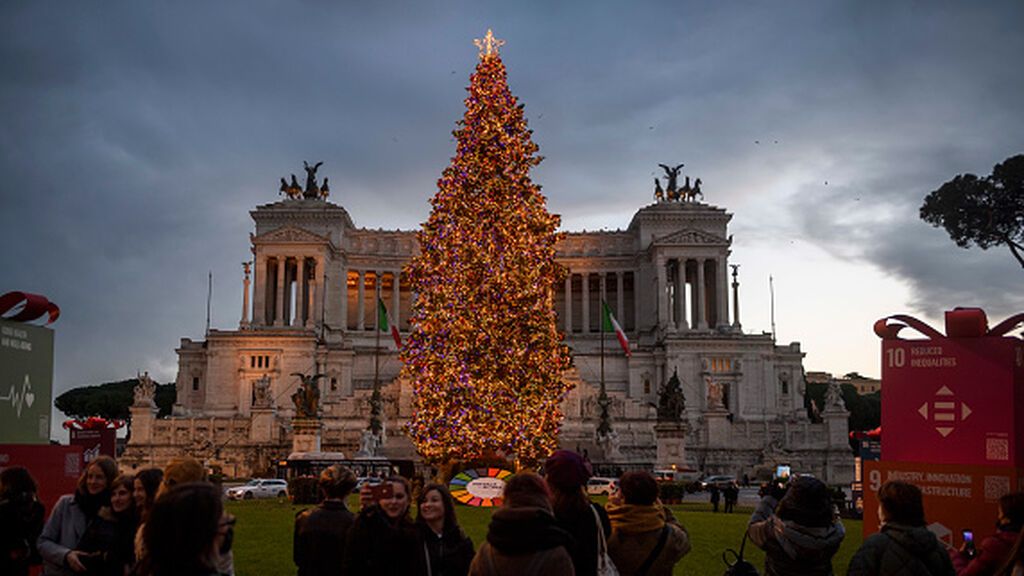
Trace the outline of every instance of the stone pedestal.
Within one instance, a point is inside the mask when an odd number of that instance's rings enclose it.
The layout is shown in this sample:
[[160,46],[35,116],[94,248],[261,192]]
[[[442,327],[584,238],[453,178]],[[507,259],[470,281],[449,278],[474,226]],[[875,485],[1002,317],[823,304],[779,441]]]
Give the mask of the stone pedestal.
[[848,423],[849,413],[847,410],[836,407],[825,410],[821,415],[826,428],[827,440],[827,446],[831,449],[844,449],[849,451],[849,427]]
[[689,463],[686,452],[685,443],[688,427],[684,422],[659,422],[654,426],[657,450],[656,459],[656,469],[687,469],[692,468]]
[[712,408],[703,413],[703,417],[705,421],[707,444],[707,448],[724,448],[729,447],[731,423],[728,421],[729,412],[723,408]]
[[134,405],[129,408],[131,416],[131,432],[133,444],[147,444],[153,442],[153,430],[154,424],[158,410],[155,406],[145,405]]
[[[275,427],[275,410],[272,408],[262,408],[252,407],[250,414],[250,429],[249,440],[254,443],[271,443],[275,441],[274,437]],[[317,430],[317,446],[319,446],[319,430]]]
[[321,452],[321,447],[322,423],[319,419],[313,418],[293,418],[292,422],[293,434],[293,439],[292,452]]

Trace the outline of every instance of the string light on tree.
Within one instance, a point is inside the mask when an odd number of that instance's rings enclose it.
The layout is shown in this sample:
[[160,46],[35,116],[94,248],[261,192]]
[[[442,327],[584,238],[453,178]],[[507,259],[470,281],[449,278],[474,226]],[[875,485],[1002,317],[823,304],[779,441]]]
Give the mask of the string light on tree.
[[495,454],[513,457],[520,466],[530,466],[554,450],[563,416],[559,406],[570,386],[561,377],[571,359],[556,325],[553,290],[564,279],[564,270],[554,261],[559,216],[550,214],[539,186],[530,181],[529,170],[541,161],[520,105],[510,91],[498,49],[503,43],[489,30],[484,39],[474,41],[480,51],[478,65],[470,80],[465,114],[454,133],[458,150],[439,180],[431,214],[419,233],[421,252],[405,269],[417,296],[410,321],[413,329],[402,351],[404,375],[414,383],[414,412],[407,429],[422,458],[439,466]]

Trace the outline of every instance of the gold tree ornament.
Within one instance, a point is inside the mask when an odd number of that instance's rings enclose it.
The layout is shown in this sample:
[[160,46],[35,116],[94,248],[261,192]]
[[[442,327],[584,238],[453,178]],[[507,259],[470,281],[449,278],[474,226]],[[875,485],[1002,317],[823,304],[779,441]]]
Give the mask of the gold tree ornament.
[[498,54],[498,48],[504,45],[506,41],[495,38],[491,29],[488,29],[487,33],[484,39],[474,39],[474,44],[479,50],[480,57],[489,56]]

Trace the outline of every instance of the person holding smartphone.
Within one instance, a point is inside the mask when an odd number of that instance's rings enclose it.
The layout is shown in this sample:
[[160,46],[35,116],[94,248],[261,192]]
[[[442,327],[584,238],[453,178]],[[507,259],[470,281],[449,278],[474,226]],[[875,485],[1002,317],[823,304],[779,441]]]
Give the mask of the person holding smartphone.
[[416,529],[409,515],[410,501],[410,485],[404,477],[393,476],[378,484],[366,484],[360,490],[360,500],[362,507],[349,532],[342,573],[348,575],[382,576],[415,573]]
[[[996,526],[996,533],[986,538],[977,546],[973,541],[973,533],[969,530],[964,530],[964,543],[959,550],[951,552],[951,558],[958,576],[988,576],[997,574],[1000,567],[1007,561],[1024,525],[1024,492],[1006,494],[999,499]],[[971,534],[970,544],[967,534]]]

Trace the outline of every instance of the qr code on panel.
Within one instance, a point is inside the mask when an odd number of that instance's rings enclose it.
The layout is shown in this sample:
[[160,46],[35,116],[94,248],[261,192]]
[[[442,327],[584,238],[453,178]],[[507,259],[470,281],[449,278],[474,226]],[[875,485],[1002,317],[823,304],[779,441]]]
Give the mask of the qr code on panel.
[[81,474],[80,463],[81,456],[77,453],[69,453],[65,454],[64,473],[66,477],[76,477]]
[[986,460],[1004,461],[1009,460],[1009,439],[1005,438],[986,438]]
[[1007,493],[1011,492],[1011,485],[1009,476],[984,476],[984,496],[986,501],[997,500]]

